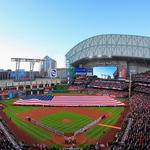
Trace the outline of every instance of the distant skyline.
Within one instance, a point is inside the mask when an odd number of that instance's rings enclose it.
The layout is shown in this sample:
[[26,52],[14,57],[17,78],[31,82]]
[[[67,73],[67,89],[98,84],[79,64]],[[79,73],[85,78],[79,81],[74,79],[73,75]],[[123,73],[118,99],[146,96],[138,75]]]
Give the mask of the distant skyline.
[[[57,67],[65,67],[65,54],[73,47],[81,41],[90,37],[101,34],[126,34],[137,35],[150,36],[150,20],[149,18],[150,14],[150,10],[149,8],[150,4],[150,0],[126,0],[124,1],[118,0],[52,0],[0,0],[0,69],[15,69],[15,63],[11,63],[11,57],[36,58],[42,58],[47,55],[57,61]],[[29,70],[29,64],[22,63],[19,68]],[[38,70],[38,65],[36,65],[34,69]]]

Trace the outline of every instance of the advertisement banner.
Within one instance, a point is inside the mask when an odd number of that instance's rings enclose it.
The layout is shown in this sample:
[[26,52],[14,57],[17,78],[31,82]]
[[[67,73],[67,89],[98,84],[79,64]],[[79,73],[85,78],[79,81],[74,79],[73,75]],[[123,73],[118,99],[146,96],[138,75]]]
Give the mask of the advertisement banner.
[[93,69],[91,68],[75,68],[75,74],[80,75],[91,75],[89,76],[93,75]]
[[118,69],[118,77],[121,78],[126,78],[127,68],[125,67],[121,67],[119,68]]

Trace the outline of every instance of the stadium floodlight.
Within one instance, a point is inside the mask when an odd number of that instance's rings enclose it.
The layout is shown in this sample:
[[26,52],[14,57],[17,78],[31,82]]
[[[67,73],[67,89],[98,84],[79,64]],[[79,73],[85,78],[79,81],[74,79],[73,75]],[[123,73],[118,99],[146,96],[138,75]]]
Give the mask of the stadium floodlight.
[[19,75],[20,63],[23,62],[29,62],[30,64],[30,81],[33,80],[34,76],[33,72],[35,63],[39,63],[45,61],[44,59],[38,59],[24,58],[11,58],[12,63],[13,62],[16,62],[16,80],[21,80],[19,79]]

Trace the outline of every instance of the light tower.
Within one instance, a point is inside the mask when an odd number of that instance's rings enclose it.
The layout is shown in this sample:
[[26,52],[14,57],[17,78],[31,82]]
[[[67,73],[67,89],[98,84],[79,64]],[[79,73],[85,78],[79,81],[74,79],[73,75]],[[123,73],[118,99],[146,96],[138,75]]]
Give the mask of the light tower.
[[34,78],[34,74],[33,73],[35,63],[39,63],[45,61],[42,59],[36,59],[22,58],[11,58],[12,63],[13,62],[16,62],[16,76],[15,80],[18,81],[19,79],[19,75],[20,63],[23,62],[29,62],[30,64],[30,80],[31,82]]
[[132,90],[131,92],[132,88],[132,74],[136,73],[135,72],[135,70],[131,70],[130,72],[129,83],[129,91],[128,89],[129,93],[129,99],[131,96],[131,94]]

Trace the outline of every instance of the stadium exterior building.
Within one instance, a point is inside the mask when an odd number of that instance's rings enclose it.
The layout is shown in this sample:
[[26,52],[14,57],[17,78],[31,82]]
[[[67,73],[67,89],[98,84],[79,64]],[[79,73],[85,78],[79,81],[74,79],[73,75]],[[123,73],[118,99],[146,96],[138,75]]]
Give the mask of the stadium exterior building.
[[82,41],[72,48],[66,55],[66,61],[67,75],[71,77],[71,70],[76,67],[80,67],[91,68],[98,66],[116,66],[118,69],[120,76],[125,78],[130,72],[139,73],[149,70],[150,70],[150,37],[142,36],[131,35],[111,34],[106,34],[102,35],[98,35],[87,39]]
[[43,77],[51,77],[51,73],[50,75],[52,69],[56,69],[57,65],[57,62],[53,59],[48,56],[46,56],[42,59],[44,60],[41,64],[40,70],[42,78]]

